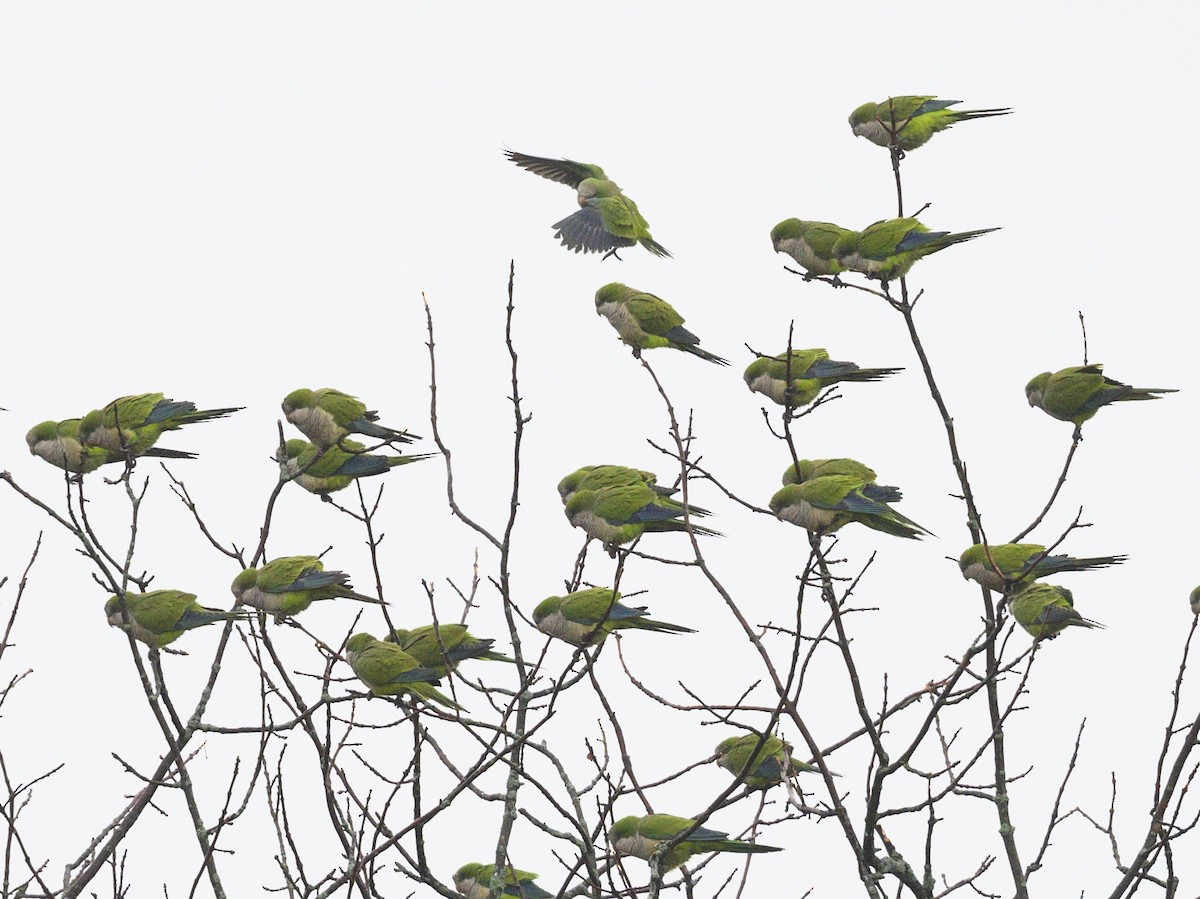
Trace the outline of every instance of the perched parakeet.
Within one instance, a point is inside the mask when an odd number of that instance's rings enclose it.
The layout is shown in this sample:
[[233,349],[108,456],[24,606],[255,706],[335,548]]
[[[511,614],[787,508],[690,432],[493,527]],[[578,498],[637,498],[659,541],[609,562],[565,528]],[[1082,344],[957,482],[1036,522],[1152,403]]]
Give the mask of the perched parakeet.
[[338,598],[347,598],[369,603],[384,604],[381,600],[354,592],[349,582],[349,575],[341,571],[325,570],[322,562],[315,556],[303,555],[277,558],[257,569],[248,567],[232,581],[231,591],[239,602],[265,612],[273,613],[277,620],[303,611],[314,601]]
[[744,371],[744,379],[750,391],[761,393],[777,404],[794,408],[805,406],[813,402],[824,388],[840,382],[874,382],[903,370],[898,368],[862,369],[856,363],[831,360],[827,351],[822,348],[791,350],[790,371],[787,352],[771,357],[758,357]]
[[845,238],[838,241],[834,248],[842,265],[847,269],[885,283],[905,276],[919,259],[948,247],[1000,229],[988,228],[958,233],[930,231],[915,218],[907,217],[878,221],[859,232],[849,232]]
[[[630,816],[618,820],[609,831],[608,837],[610,844],[619,855],[630,855],[647,860],[653,856],[660,843],[668,841],[694,825],[693,819],[664,814],[653,814],[640,817]],[[698,827],[661,857],[661,870],[668,871],[680,866],[694,855],[716,852],[730,852],[748,854],[781,851],[781,847],[774,847],[741,840],[729,839],[729,833]]]
[[336,444],[351,434],[357,434],[388,443],[410,443],[417,438],[414,434],[378,425],[378,412],[369,409],[357,398],[334,388],[321,388],[316,390],[298,389],[291,392],[282,401],[284,416],[318,447],[325,448]]
[[[25,437],[30,453],[57,467],[74,474],[86,474],[105,464],[124,461],[124,454],[111,452],[101,447],[82,444],[80,437],[81,419],[75,418],[57,422],[47,421],[34,426]],[[151,457],[174,459],[195,459],[196,454],[156,447],[150,447],[142,454]]]
[[820,769],[791,756],[792,746],[773,735],[769,735],[763,740],[760,734],[753,732],[723,740],[716,746],[717,764],[737,776],[750,764],[751,754],[758,745],[758,751],[754,753],[754,761],[743,782],[751,790],[764,790],[800,772],[819,772]]
[[1067,555],[1048,555],[1038,560],[1046,550],[1044,546],[1033,544],[1010,544],[986,546],[982,544],[973,545],[961,554],[959,566],[964,578],[976,581],[988,589],[1000,592],[1016,578],[1021,577],[1021,583],[1028,583],[1045,576],[1066,572],[1093,570],[1122,563],[1128,558],[1124,555],[1084,558],[1074,558]]
[[901,151],[909,151],[924,145],[934,134],[962,121],[1008,114],[1013,110],[1006,108],[955,111],[948,108],[961,102],[957,100],[939,100],[933,96],[895,96],[881,103],[865,102],[851,113],[849,120],[853,133],[883,147],[897,146]]
[[867,497],[859,478],[841,475],[830,475],[784,487],[773,496],[769,507],[779,519],[821,534],[831,533],[852,522],[857,522],[879,531],[896,536],[919,539],[921,534],[933,535],[928,530],[892,509],[885,503]]
[[1200,585],[1191,592],[1189,599],[1191,611],[1192,611],[1194,615],[1200,615]]
[[[582,529],[593,538],[611,545],[619,545],[633,541],[645,532],[686,531],[683,519],[685,508],[681,503],[661,496],[648,486],[641,484],[590,490],[580,490],[574,493],[565,505],[564,513],[572,525]],[[719,532],[691,523],[691,529],[696,535],[719,536]]]
[[495,639],[473,637],[464,625],[455,623],[445,623],[437,625],[429,624],[410,629],[399,628],[385,638],[388,642],[394,643],[417,660],[421,666],[433,670],[437,677],[446,677],[449,671],[457,668],[459,662],[468,659],[479,659],[512,662],[511,658],[500,653],[491,651]]
[[1012,594],[1009,599],[1009,607],[1014,620],[1036,639],[1052,639],[1068,626],[1078,626],[1090,628],[1104,628],[1102,624],[1083,617],[1073,609],[1073,596],[1071,590],[1058,586],[1035,582],[1027,584]]
[[1054,418],[1074,423],[1078,427],[1094,416],[1100,407],[1114,402],[1159,399],[1159,395],[1179,391],[1167,388],[1136,388],[1104,376],[1101,363],[1066,368],[1053,373],[1043,372],[1030,380],[1025,389],[1029,405],[1038,407]]
[[652,239],[647,223],[632,200],[625,196],[616,183],[610,180],[599,166],[562,159],[543,158],[505,150],[506,157],[519,166],[550,180],[576,188],[580,210],[554,224],[555,235],[565,247],[576,252],[602,252],[615,255],[616,249],[640,243],[655,256],[672,256],[664,247]]
[[429,458],[434,454],[418,454],[403,456],[364,453],[365,446],[350,439],[342,439],[340,444],[331,446],[322,451],[315,444],[299,439],[289,439],[275,456],[280,465],[281,480],[292,480],[309,492],[322,496],[344,489],[358,478],[382,474],[394,467]]
[[[662,498],[665,503],[678,505],[682,514],[683,505],[680,501],[669,498],[679,489],[657,486],[655,473],[616,465],[584,466],[559,481],[558,490],[561,499],[564,504],[579,490],[596,490],[613,487],[636,486],[640,484],[647,486]],[[691,514],[697,516],[706,516],[712,513],[695,505],[687,504]]]
[[[452,876],[457,892],[469,899],[487,899],[491,896],[489,885],[495,873],[495,864],[472,863],[464,865]],[[501,876],[504,887],[500,893],[501,897],[519,897],[519,899],[553,899],[553,895],[537,886],[533,881],[537,878],[538,874],[507,867],[502,870]]]
[[775,253],[784,252],[807,271],[806,280],[819,276],[836,276],[845,270],[833,248],[840,240],[844,245],[858,238],[858,233],[827,222],[808,221],[791,218],[778,223],[771,231],[771,239]]
[[127,627],[122,615],[119,596],[113,595],[107,600],[104,609],[107,620],[111,626],[126,630],[136,639],[154,648],[166,646],[190,629],[232,619],[247,618],[248,612],[226,611],[204,607],[198,603],[196,595],[177,590],[164,589],[141,593],[125,593],[125,600],[130,622]]
[[79,424],[79,437],[84,444],[104,449],[121,457],[128,453],[134,456],[144,455],[165,431],[178,429],[187,424],[223,418],[244,407],[234,407],[199,411],[193,402],[171,400],[158,392],[118,398],[102,408],[88,413]]
[[641,292],[616,281],[600,287],[595,296],[596,311],[610,322],[624,343],[633,348],[634,355],[640,358],[641,349],[668,347],[689,353],[709,362],[728,366],[728,361],[699,347],[699,338],[682,326],[684,320],[670,304],[653,294]]
[[587,588],[562,596],[551,596],[539,603],[533,612],[534,625],[542,632],[577,646],[599,645],[613,630],[640,629],[664,633],[696,633],[691,628],[646,618],[647,607],[628,607],[619,602],[620,594],[605,588]]
[[840,475],[856,478],[861,482],[863,495],[869,499],[881,502],[896,502],[902,500],[902,494],[898,487],[876,484],[876,472],[862,463],[848,458],[832,458],[834,459],[799,460],[799,477],[796,464],[789,466],[785,471],[781,479],[784,486],[792,485],[830,475]]
[[434,670],[422,666],[414,657],[395,644],[381,641],[366,633],[358,633],[346,642],[345,657],[355,674],[376,696],[409,695],[455,709],[463,708],[434,687],[439,683]]

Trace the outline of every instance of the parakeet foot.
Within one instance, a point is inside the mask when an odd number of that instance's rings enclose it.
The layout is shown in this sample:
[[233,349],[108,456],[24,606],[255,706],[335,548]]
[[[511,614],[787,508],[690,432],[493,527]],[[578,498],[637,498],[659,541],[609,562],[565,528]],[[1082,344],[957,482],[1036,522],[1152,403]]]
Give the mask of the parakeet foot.
[[614,247],[608,251],[602,256],[601,261],[603,261],[610,257],[610,256],[615,258],[619,261],[623,261],[616,251],[618,250]]

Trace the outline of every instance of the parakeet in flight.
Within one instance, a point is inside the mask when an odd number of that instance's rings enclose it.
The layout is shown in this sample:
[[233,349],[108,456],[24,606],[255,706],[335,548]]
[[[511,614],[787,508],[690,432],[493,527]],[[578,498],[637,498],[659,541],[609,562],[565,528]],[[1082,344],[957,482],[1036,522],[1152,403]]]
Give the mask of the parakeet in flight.
[[664,633],[695,633],[693,629],[647,618],[647,607],[628,607],[619,602],[620,594],[605,588],[587,588],[562,596],[551,596],[539,603],[533,612],[534,625],[542,632],[577,646],[599,645],[613,630],[640,629]]
[[[101,447],[82,444],[80,437],[80,418],[58,421],[47,421],[34,426],[25,437],[30,453],[67,472],[80,475],[89,473],[106,464],[125,461],[124,454],[111,452]],[[173,459],[195,459],[196,454],[156,447],[149,447],[141,454],[150,457]]]
[[834,459],[799,460],[799,476],[796,463],[788,467],[781,478],[783,486],[795,484],[830,475],[838,475],[852,477],[862,481],[862,494],[869,499],[881,502],[896,502],[902,500],[902,494],[898,487],[875,484],[877,476],[875,471],[862,463],[848,458],[832,458]]
[[1083,617],[1073,609],[1073,596],[1071,591],[1063,587],[1035,582],[1024,586],[1010,596],[1009,606],[1013,619],[1036,639],[1043,638],[1052,639],[1069,626],[1078,626],[1090,628],[1104,628],[1102,624]]
[[1066,572],[1093,570],[1122,563],[1128,558],[1124,555],[1084,558],[1076,558],[1066,555],[1048,555],[1038,560],[1046,550],[1044,546],[1033,544],[1010,544],[995,544],[987,548],[982,544],[973,545],[961,554],[959,566],[964,578],[976,581],[988,589],[1001,592],[1016,578],[1021,577],[1021,583],[1028,583],[1045,576]]
[[1104,376],[1101,363],[1066,368],[1053,373],[1044,371],[1029,381],[1025,389],[1029,405],[1038,407],[1054,418],[1074,423],[1078,427],[1094,416],[1101,406],[1120,401],[1136,401],[1159,399],[1161,394],[1179,392],[1175,389],[1163,388],[1136,388]]
[[491,651],[495,639],[473,637],[464,625],[455,623],[445,623],[437,625],[429,624],[410,629],[397,628],[385,641],[394,643],[417,660],[421,666],[433,670],[438,678],[444,677],[463,660],[476,659],[512,662],[511,658],[500,653]]
[[933,96],[895,96],[881,103],[865,102],[851,113],[849,120],[853,133],[883,147],[897,146],[901,151],[909,151],[924,145],[934,134],[962,121],[1004,115],[1013,112],[1008,107],[978,110],[952,110],[948,108],[962,102],[957,100],[939,100]]
[[113,595],[107,600],[104,610],[109,625],[129,632],[136,639],[154,648],[160,648],[171,643],[188,630],[232,619],[248,618],[248,612],[226,611],[204,607],[198,603],[196,595],[177,590],[164,589],[141,593],[125,593],[125,600],[129,621],[127,626],[122,615],[119,596]]
[[846,246],[859,238],[859,234],[831,223],[790,218],[779,223],[770,231],[774,252],[787,254],[807,272],[805,281],[817,276],[834,276],[834,283],[840,283],[837,276],[845,270],[834,249],[839,241]]
[[[683,531],[687,529],[683,520],[685,508],[681,503],[661,496],[648,486],[641,484],[575,492],[565,506],[564,513],[573,526],[581,528],[593,538],[610,545],[619,545],[633,541],[645,532]],[[691,523],[691,529],[696,535],[719,536],[719,532]]]
[[670,304],[653,294],[641,292],[615,281],[600,287],[595,296],[596,311],[610,322],[624,343],[633,348],[634,355],[640,358],[641,349],[668,347],[683,351],[718,365],[728,365],[728,361],[699,347],[699,338],[682,326],[684,320]]
[[462,709],[458,704],[435,688],[438,681],[434,671],[424,667],[412,656],[395,644],[381,641],[366,633],[358,633],[346,642],[345,657],[355,674],[376,696],[409,695],[454,709]]
[[[680,489],[657,486],[657,476],[652,472],[616,465],[597,465],[583,467],[564,477],[558,484],[558,491],[563,504],[567,503],[574,494],[581,490],[598,490],[606,488],[645,485],[661,497],[665,503],[677,505],[682,515],[683,504],[679,501],[670,498]],[[707,510],[689,503],[687,507],[694,516],[706,516],[712,514]]]
[[[653,814],[640,817],[630,816],[617,820],[608,833],[609,842],[619,855],[630,855],[647,860],[651,858],[661,843],[668,841],[693,825],[693,819],[664,814]],[[661,857],[661,870],[668,871],[678,867],[695,855],[716,852],[729,852],[749,854],[781,851],[782,848],[729,838],[729,833],[698,827]]]
[[616,183],[610,180],[599,166],[562,159],[541,158],[507,150],[505,156],[517,165],[545,178],[577,189],[578,211],[554,224],[555,235],[565,247],[577,253],[599,252],[615,255],[617,249],[639,243],[656,256],[671,257],[670,252],[651,238],[647,223],[632,200],[625,196]]
[[758,357],[744,371],[744,380],[750,390],[762,394],[777,404],[793,408],[803,407],[813,402],[824,388],[840,382],[874,382],[903,370],[898,368],[862,369],[855,363],[830,360],[827,350],[821,348],[792,350],[789,370],[788,354],[784,353],[771,357]]
[[323,497],[347,487],[358,478],[383,474],[393,467],[431,458],[433,454],[387,455],[364,453],[365,446],[345,437],[338,445],[331,445],[322,452],[315,444],[299,439],[289,439],[275,457],[280,464],[280,477],[284,480],[290,479],[309,492]]
[[844,268],[885,283],[904,277],[919,259],[951,246],[997,230],[999,228],[987,228],[958,233],[930,231],[915,218],[908,217],[877,221],[860,232],[850,232],[835,244],[834,250]]
[[[495,873],[495,864],[470,863],[462,866],[453,876],[456,891],[468,899],[487,899],[491,896],[489,885]],[[500,894],[501,897],[518,897],[518,899],[553,899],[553,895],[537,886],[533,881],[537,878],[537,874],[508,867],[503,869],[501,874],[504,887]]]
[[277,558],[257,569],[248,567],[232,581],[231,591],[239,602],[268,613],[273,613],[277,621],[305,610],[314,601],[338,598],[347,598],[369,603],[384,604],[381,600],[355,592],[349,583],[349,575],[341,571],[325,570],[322,562],[315,556],[302,555]]
[[894,536],[919,539],[922,534],[933,536],[928,530],[892,509],[885,503],[866,497],[863,483],[856,477],[830,475],[781,488],[770,500],[770,509],[779,519],[820,534],[832,533],[852,521]]
[[378,413],[368,409],[359,399],[334,388],[298,389],[288,394],[282,402],[282,409],[288,421],[294,425],[320,449],[332,446],[352,434],[362,435],[373,440],[391,443],[410,443],[419,438],[411,433],[378,425]]
[[[750,790],[764,790],[800,772],[819,772],[819,768],[791,757],[792,746],[773,735],[768,735],[764,740],[760,734],[754,732],[723,739],[716,747],[717,764],[735,775],[741,774],[747,765],[751,766],[743,781]],[[754,751],[754,761],[750,761]]]
[[144,455],[165,431],[178,429],[187,424],[223,418],[244,408],[234,407],[199,411],[193,402],[171,400],[158,392],[118,398],[102,408],[88,413],[80,422],[79,437],[85,445],[99,447],[122,458],[128,453],[133,456]]

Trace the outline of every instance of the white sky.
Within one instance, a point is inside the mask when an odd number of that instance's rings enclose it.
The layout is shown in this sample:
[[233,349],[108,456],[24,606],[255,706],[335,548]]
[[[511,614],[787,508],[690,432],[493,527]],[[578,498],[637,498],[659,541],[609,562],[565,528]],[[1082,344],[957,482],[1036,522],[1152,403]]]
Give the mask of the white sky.
[[[705,463],[744,496],[765,506],[787,461],[739,377],[752,347],[778,353],[794,318],[798,346],[826,346],[835,358],[909,370],[881,384],[859,386],[800,425],[804,455],[856,455],[906,492],[902,510],[941,537],[916,544],[849,528],[838,548],[856,569],[879,550],[859,598],[880,611],[856,617],[856,645],[874,705],[886,670],[895,696],[940,676],[978,628],[978,595],[951,563],[968,542],[942,432],[897,314],[865,295],[799,282],[770,250],[768,230],[789,215],[861,227],[894,209],[887,152],[851,135],[845,118],[860,102],[920,91],[964,100],[964,108],[1013,106],[1015,116],[955,126],[905,161],[906,200],[933,229],[1005,228],[918,264],[911,283],[926,289],[917,318],[959,433],[989,535],[1007,540],[1041,509],[1069,444],[1070,427],[1025,406],[1028,377],[1080,361],[1078,309],[1086,314],[1092,359],[1129,384],[1182,389],[1168,400],[1104,410],[1089,426],[1061,502],[1038,538],[1051,543],[1081,504],[1092,527],[1063,547],[1077,556],[1127,552],[1131,562],[1107,573],[1072,576],[1079,610],[1110,628],[1068,634],[1038,654],[1026,710],[1009,725],[1011,770],[1035,769],[1013,789],[1019,840],[1032,859],[1080,718],[1089,719],[1081,761],[1064,803],[1104,814],[1115,768],[1124,861],[1137,850],[1194,584],[1197,401],[1191,267],[1172,286],[1197,194],[1188,87],[1194,82],[1194,5],[1008,3],[988,9],[934,2],[828,7],[763,2],[716,14],[697,4],[352,4],[30,4],[0,10],[0,405],[0,467],[47,501],[61,501],[62,478],[25,452],[24,433],[36,421],[80,415],[119,395],[156,390],[206,406],[245,405],[245,412],[162,440],[203,458],[175,466],[221,540],[253,544],[277,467],[270,461],[281,397],[294,387],[333,385],[362,396],[390,422],[429,435],[423,291],[437,319],[443,425],[467,511],[496,528],[506,512],[511,416],[502,324],[508,260],[517,265],[516,334],[529,424],[513,578],[526,610],[560,588],[582,540],[563,520],[554,483],[582,463],[613,462],[670,470],[644,439],[664,440],[666,418],[647,378],[592,307],[594,289],[615,278],[669,299],[728,370],[664,351],[649,356],[679,408],[693,408]],[[151,770],[161,749],[122,639],[103,625],[102,592],[64,535],[6,488],[0,489],[0,574],[16,580],[42,527],[47,535],[0,679],[33,668],[0,720],[0,745],[14,780],[66,763],[25,811],[25,835],[55,878],[136,787],[109,753]],[[624,577],[656,617],[697,627],[697,636],[633,635],[622,646],[639,678],[680,702],[679,679],[721,703],[760,676],[715,596],[695,575],[639,562]],[[438,581],[443,616],[457,615],[445,577],[467,582],[477,538],[448,516],[439,460],[387,476],[384,573],[396,617],[428,620],[419,579]],[[631,248],[620,263],[566,253],[547,227],[576,208],[571,190],[514,168],[503,148],[598,163],[636,200],[671,261]],[[746,512],[699,484],[694,498],[715,511],[710,557],[756,623],[787,620],[804,532]],[[135,565],[221,606],[237,568],[207,547],[153,465],[137,467],[152,476]],[[762,895],[849,896],[854,872],[833,826],[799,821],[765,836],[790,851],[755,861],[752,882]],[[614,645],[602,657],[647,781],[705,756],[721,736],[624,688]],[[288,488],[279,503],[271,555],[331,551],[326,563],[371,584],[361,531],[302,491]],[[163,797],[172,818],[145,817],[130,843],[134,894],[185,895],[198,859],[178,797]],[[1106,840],[1077,818],[1064,825],[1034,886],[1047,895],[1105,895],[1116,881]],[[465,860],[489,860],[499,807],[468,803],[430,829],[430,859],[447,876]],[[999,849],[991,809],[959,799],[938,857],[951,880]],[[242,896],[277,882],[260,816],[248,815],[221,866]],[[826,743],[845,731],[845,675],[834,667],[806,710]],[[581,685],[577,708],[548,731],[578,772],[597,714]],[[246,671],[223,677],[212,716],[245,724],[257,713],[257,681]],[[688,815],[726,783],[712,767],[660,795],[659,810]],[[165,660],[184,697],[204,675],[211,632],[179,641],[192,655]],[[95,482],[91,512],[111,541],[123,547],[123,492]],[[553,883],[552,847],[524,826],[513,858]],[[207,749],[210,814],[222,799],[232,744],[213,739]],[[307,626],[338,640],[355,608],[308,611]],[[861,753],[836,757],[853,804],[862,797]],[[499,605],[489,593],[472,629],[501,636]],[[713,817],[710,826],[734,830],[753,813],[748,804]],[[1178,857],[1184,893],[1196,892],[1200,864]],[[297,734],[291,748],[300,781],[312,750]],[[684,556],[685,540],[669,536],[646,549]],[[314,655],[289,633],[282,639],[312,671]],[[483,573],[495,573],[495,555],[481,547]],[[712,865],[702,896],[724,878]]]

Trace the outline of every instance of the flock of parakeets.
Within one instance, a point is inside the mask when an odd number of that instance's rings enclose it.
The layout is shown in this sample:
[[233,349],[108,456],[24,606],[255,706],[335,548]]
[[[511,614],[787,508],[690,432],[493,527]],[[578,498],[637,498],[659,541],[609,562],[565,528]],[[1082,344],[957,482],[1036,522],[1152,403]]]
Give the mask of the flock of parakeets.
[[[374,603],[382,601],[353,591],[346,573],[325,569],[319,557],[284,556],[238,574],[230,587],[236,599],[233,611],[204,608],[190,592],[163,590],[110,596],[104,606],[107,622],[154,648],[162,648],[193,628],[263,612],[283,621],[318,600],[342,598]],[[382,455],[371,451],[417,440],[410,432],[384,427],[360,400],[333,388],[294,390],[281,403],[285,416],[307,439],[288,439],[276,454],[282,477],[323,498],[363,478],[430,455]],[[195,454],[156,446],[159,437],[184,425],[223,418],[238,408],[206,410],[153,393],[120,398],[80,418],[39,423],[26,435],[30,452],[75,476],[140,457],[190,460]],[[932,232],[914,218],[884,219],[857,232],[829,223],[791,218],[771,229],[772,246],[800,264],[807,279],[855,273],[883,283],[902,277],[923,257],[997,229]],[[557,484],[569,523],[609,546],[627,544],[647,533],[681,530],[704,536],[719,534],[695,522],[709,511],[674,498],[675,489],[658,485],[655,474],[615,464],[579,468]],[[876,472],[854,459],[801,460],[788,468],[768,506],[779,519],[823,536],[853,522],[897,537],[918,538],[931,532],[891,507],[902,498],[899,488],[877,484]],[[390,633],[383,641],[363,632],[348,638],[344,655],[355,674],[376,696],[406,696],[458,710],[462,707],[436,688],[461,662],[474,659],[512,662],[459,624],[432,624]],[[1039,581],[1045,576],[1117,565],[1125,556],[1074,559],[1034,544],[980,545],[968,548],[959,559],[963,577],[1006,594],[1013,619],[1035,638],[1052,638],[1068,626],[1100,627],[1074,610],[1071,591]],[[521,168],[576,189],[579,210],[554,224],[555,236],[572,252],[612,254],[639,243],[657,257],[672,255],[653,238],[635,203],[596,165],[505,152]],[[593,587],[545,599],[532,610],[535,627],[576,647],[597,646],[617,629],[690,634],[690,628],[650,618],[643,606],[627,606],[613,589]],[[826,349],[809,348],[756,358],[743,373],[746,386],[792,413],[815,402],[825,389],[840,382],[876,382],[902,369],[869,368],[831,359]],[[724,367],[728,361],[704,349],[669,302],[614,281],[596,291],[595,305],[637,357],[646,349],[671,347]],[[954,111],[955,103],[928,96],[902,96],[860,106],[849,117],[853,133],[902,156],[957,122],[1007,114],[1009,109]],[[617,820],[607,835],[615,852],[650,860],[660,845],[692,829],[660,858],[664,871],[677,867],[696,854],[719,852],[760,853],[779,849],[736,839],[676,815],[654,814]],[[1027,401],[1055,418],[1080,426],[1104,406],[1118,401],[1156,399],[1169,388],[1135,388],[1107,378],[1095,363],[1039,374],[1026,385]],[[791,757],[791,747],[776,736],[751,732],[720,741],[713,759],[753,790],[764,790],[816,768]],[[495,878],[505,896],[548,897],[528,871],[467,863],[452,877],[459,894],[485,899]],[[1191,595],[1192,610],[1200,615],[1200,586]],[[371,449],[353,438],[375,441]]]

